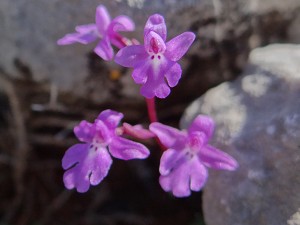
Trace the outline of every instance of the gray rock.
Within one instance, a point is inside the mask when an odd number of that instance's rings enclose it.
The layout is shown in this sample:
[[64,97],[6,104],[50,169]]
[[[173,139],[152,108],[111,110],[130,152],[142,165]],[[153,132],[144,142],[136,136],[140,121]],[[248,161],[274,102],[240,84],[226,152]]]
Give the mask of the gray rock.
[[278,44],[256,49],[250,53],[249,64],[242,77],[232,82],[226,82],[210,90],[202,97],[194,102],[187,110],[181,122],[184,128],[199,113],[208,114],[216,120],[216,129],[213,143],[220,148],[234,156],[240,164],[240,168],[236,172],[211,171],[204,193],[203,200],[204,214],[207,225],[243,225],[264,224],[281,225],[286,224],[289,219],[298,210],[300,201],[300,114],[300,45],[282,45]]
[[292,216],[287,222],[288,225],[300,225],[300,207],[297,212],[294,214]]

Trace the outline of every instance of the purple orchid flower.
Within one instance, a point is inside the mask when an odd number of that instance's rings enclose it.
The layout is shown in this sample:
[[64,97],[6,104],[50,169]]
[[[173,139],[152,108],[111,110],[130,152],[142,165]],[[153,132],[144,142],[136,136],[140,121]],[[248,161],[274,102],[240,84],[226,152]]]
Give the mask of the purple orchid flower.
[[141,90],[142,95],[147,98],[152,98],[156,96],[159,98],[166,98],[170,93],[170,87],[176,86],[182,74],[181,66],[177,62],[187,51],[195,38],[194,34],[190,32],[185,32],[165,43],[167,34],[166,25],[164,19],[161,15],[155,14],[150,16],[144,28],[144,45],[133,45],[122,48],[116,55],[115,62],[125,67],[130,67],[134,68],[132,75],[135,82],[142,85]]
[[74,145],[67,150],[62,160],[62,166],[66,171],[63,178],[65,186],[68,189],[76,188],[78,192],[85,192],[89,189],[90,185],[97,185],[106,177],[112,163],[111,155],[116,158],[125,160],[136,159],[143,159],[149,156],[149,150],[144,145],[124,138],[119,136],[117,127],[120,121],[123,117],[123,114],[112,110],[105,110],[98,116],[94,123],[90,123],[86,121],[82,121],[79,125],[74,128],[74,132],[78,139],[84,143]]
[[121,15],[111,20],[110,16],[107,10],[103,5],[99,5],[96,10],[96,14],[95,18],[96,22],[95,24],[80,25],[75,28],[76,33],[67,34],[62,38],[57,41],[57,44],[62,45],[67,45],[72,44],[76,42],[83,44],[87,44],[94,41],[99,38],[101,39],[99,43],[94,50],[95,53],[105,60],[111,60],[114,55],[113,49],[111,45],[112,44],[118,48],[121,48],[125,46],[126,39],[121,36],[118,32],[123,31],[133,31],[135,28],[134,22],[127,16]]
[[227,154],[208,144],[209,140],[212,136],[214,128],[214,122],[210,117],[202,115],[198,115],[187,130],[181,131],[171,127],[155,122],[150,125],[150,129],[168,149],[163,154],[161,158],[159,170],[161,175],[159,181],[162,188],[167,192],[171,191],[177,197],[185,197],[190,195],[191,191],[199,191],[204,185],[207,179],[208,175],[206,167],[217,169],[229,170],[230,171],[234,170],[239,166],[236,160]]

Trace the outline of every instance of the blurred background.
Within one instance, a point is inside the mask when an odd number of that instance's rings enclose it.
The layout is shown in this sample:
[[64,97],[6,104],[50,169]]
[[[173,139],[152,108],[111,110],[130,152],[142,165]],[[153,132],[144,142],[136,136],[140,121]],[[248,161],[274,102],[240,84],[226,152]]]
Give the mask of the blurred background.
[[[103,110],[108,108],[125,113],[125,121],[132,124],[141,123],[147,126],[148,122],[145,100],[139,95],[139,87],[132,81],[130,69],[122,68],[112,62],[106,63],[92,52],[97,42],[87,45],[57,46],[56,41],[67,33],[73,32],[76,25],[93,23],[97,5],[102,4],[106,6],[112,17],[122,14],[130,16],[136,23],[136,31],[127,35],[142,41],[143,28],[148,17],[154,13],[160,13],[165,16],[168,29],[168,39],[186,31],[193,31],[196,35],[196,40],[188,52],[180,62],[183,70],[183,75],[179,84],[167,99],[157,102],[158,115],[161,122],[177,127],[181,117],[187,106],[210,89],[226,81],[232,81],[239,77],[248,62],[249,54],[253,49],[275,43],[300,43],[300,0],[294,0],[150,0],[1,0],[0,5],[0,180],[0,225],[80,224],[85,225],[175,225],[220,225],[204,220],[202,204],[202,192],[192,194],[190,198],[178,199],[160,189],[158,181],[158,167],[161,153],[157,145],[150,141],[145,143],[153,152],[148,160],[126,162],[115,160],[108,176],[100,185],[93,187],[86,194],[79,194],[65,189],[62,180],[61,160],[67,148],[77,142],[73,134],[73,126],[83,119],[91,121]],[[265,221],[259,224],[270,224]]]

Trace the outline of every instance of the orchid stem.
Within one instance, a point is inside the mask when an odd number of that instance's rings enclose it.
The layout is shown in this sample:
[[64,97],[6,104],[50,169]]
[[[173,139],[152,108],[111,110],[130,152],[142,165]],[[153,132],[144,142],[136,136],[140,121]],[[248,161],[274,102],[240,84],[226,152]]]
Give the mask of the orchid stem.
[[151,99],[145,98],[146,99],[148,114],[149,118],[151,123],[155,122],[159,122],[158,121],[156,110],[155,103],[155,98],[149,98]]
[[[148,114],[150,122],[152,123],[154,122],[158,122],[158,119],[156,111],[155,102],[155,98],[149,98],[151,99],[145,98],[147,105]],[[155,137],[155,139],[159,146],[162,151],[165,151],[166,149],[166,148],[160,141],[158,137]]]

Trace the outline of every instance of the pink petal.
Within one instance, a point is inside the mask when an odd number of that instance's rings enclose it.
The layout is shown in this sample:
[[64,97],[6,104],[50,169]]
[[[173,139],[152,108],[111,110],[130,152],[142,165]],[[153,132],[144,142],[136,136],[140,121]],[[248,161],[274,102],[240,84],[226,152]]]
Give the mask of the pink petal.
[[115,128],[111,128],[109,127],[101,120],[96,119],[94,123],[95,131],[94,139],[96,139],[93,141],[97,143],[95,144],[104,144],[106,145],[110,143],[112,139],[116,134],[115,133]]
[[150,153],[148,149],[143,145],[139,143],[120,137],[115,137],[109,146],[109,150],[112,156],[116,158],[125,160],[136,159],[143,159],[148,157]]
[[189,185],[190,181],[190,179],[189,174],[186,173],[186,169],[187,165],[182,165],[181,167],[177,168],[170,173],[169,175],[165,176],[160,176],[159,181],[160,184],[164,191],[172,191],[173,195],[177,197],[186,197],[190,195],[191,193]]
[[194,33],[190,32],[185,32],[178,36],[177,36],[166,43],[166,49],[167,47],[165,54],[169,60],[176,61],[177,61],[186,53],[188,49],[194,41],[195,37]]
[[212,146],[208,145],[204,147],[203,147],[199,153],[200,160],[208,167],[214,168],[215,169],[219,169],[232,171],[237,169],[238,168],[238,164],[236,160],[232,157],[226,153]]
[[90,169],[89,170],[91,171],[90,180],[91,185],[98,185],[107,175],[111,166],[112,162],[111,156],[109,154],[105,148],[101,149],[99,148],[98,150],[94,152],[94,157],[88,165]]
[[140,125],[137,125],[133,126],[127,123],[123,123],[124,133],[125,134],[129,135],[135,138],[142,139],[146,139],[153,138],[155,135],[151,132],[149,130],[145,129]]
[[148,56],[148,55],[145,50],[144,46],[140,45],[131,45],[133,46],[128,46],[121,49],[120,49],[116,55],[115,60],[115,62],[125,67],[133,67],[139,62],[145,60]]
[[111,21],[110,15],[109,14],[107,10],[103,5],[99,5],[96,10],[96,12],[95,19],[98,30],[100,34],[104,36],[109,25]]
[[140,84],[145,84],[147,81],[149,72],[151,68],[151,64],[150,64],[146,62],[141,62],[136,65],[135,66],[134,71],[133,69],[132,77],[135,82],[135,83]]
[[154,53],[155,54],[160,53],[164,53],[165,49],[166,51],[166,46],[164,41],[159,34],[156,33],[152,31],[151,31],[146,35],[144,37],[144,43],[146,51],[150,54]]
[[163,82],[158,85],[156,87],[154,91],[155,96],[162,99],[167,97],[170,93],[170,89],[168,85],[164,82]]
[[65,187],[70,190],[74,188],[76,188],[78,192],[82,193],[87,192],[90,186],[90,183],[87,175],[86,177],[85,175],[78,167],[74,167],[69,170],[66,171],[63,176],[63,179]]
[[[109,170],[112,163],[112,160],[106,149],[94,146],[95,147],[89,147],[85,152],[85,154],[81,154],[78,159],[78,162],[71,168],[65,172],[63,178],[66,188],[71,189],[76,188],[78,192],[86,192],[89,188],[90,184],[95,185],[99,184],[103,179],[103,178],[107,176]],[[76,150],[73,150],[75,154]]]
[[103,111],[98,115],[97,119],[103,121],[107,127],[111,129],[115,129],[117,127],[124,115],[122,113],[112,110],[108,109]]
[[[147,79],[146,83],[143,84],[140,91],[143,96],[147,98],[152,98],[155,96],[159,98],[166,98],[170,93],[170,89],[166,82],[164,78],[164,65],[162,64],[160,65],[151,65],[151,66],[148,71],[147,75]],[[157,67],[157,68],[154,67],[158,66]]]
[[62,38],[57,41],[57,44],[60,45],[67,45],[72,44],[77,42],[83,44],[87,44],[92,42],[96,40],[97,39],[97,35],[94,33],[71,33],[66,35]]
[[88,24],[84,25],[79,25],[75,27],[75,30],[79,33],[83,34],[84,33],[97,33],[97,28],[96,24]]
[[187,136],[184,132],[169,126],[161,124],[162,123],[154,122],[156,123],[151,123],[149,127],[150,131],[152,132],[158,137],[162,144],[168,148],[179,149],[179,150],[183,149],[187,142]]
[[77,163],[81,161],[86,155],[89,149],[90,144],[76,144],[72,146],[71,146],[65,153],[62,160],[62,168],[66,170],[73,166]]
[[193,121],[189,127],[188,130],[189,134],[191,134],[193,132],[202,132],[207,136],[207,140],[209,140],[211,138],[214,131],[215,124],[212,118],[208,116],[204,115],[198,115]]
[[169,174],[172,170],[180,166],[182,166],[180,165],[186,161],[186,160],[185,154],[183,150],[181,150],[169,149],[165,151],[164,152],[160,160],[160,164],[159,169],[160,174],[164,176]]
[[164,41],[166,40],[167,32],[166,25],[164,19],[164,17],[158,14],[153,14],[155,15],[150,16],[146,23],[144,30],[144,36],[145,36],[151,31],[153,31],[159,35],[162,39]]
[[150,81],[148,81],[141,87],[140,92],[140,94],[146,98],[150,99],[155,97],[155,92],[153,88],[155,86],[156,86],[158,85]]
[[178,82],[181,77],[182,72],[181,67],[178,63],[174,63],[176,64],[172,64],[174,65],[172,66],[166,71],[165,76],[170,87],[172,87],[176,86]]
[[203,164],[196,158],[191,160],[190,165],[189,174],[190,172],[190,189],[193,191],[200,191],[206,182],[208,175],[207,170]]
[[95,53],[103,59],[107,61],[112,59],[114,54],[113,49],[108,39],[108,37],[105,37],[100,41],[94,50]]
[[74,133],[78,139],[79,140],[83,142],[88,142],[86,143],[92,142],[93,139],[95,135],[95,129],[93,124],[88,122],[84,120],[80,122],[79,125],[75,126],[73,130],[74,132]]
[[206,169],[197,158],[193,158],[186,161],[176,168],[171,171],[168,175],[164,176],[162,175],[159,180],[160,184],[165,191],[172,191],[173,195],[177,197],[186,197],[191,194],[191,190],[195,191],[199,191],[204,185],[206,181],[207,177],[207,171]]
[[121,15],[112,20],[110,26],[109,24],[109,28],[110,32],[129,31],[133,31],[135,29],[135,25],[134,22],[127,16]]

